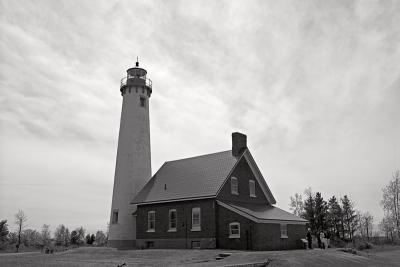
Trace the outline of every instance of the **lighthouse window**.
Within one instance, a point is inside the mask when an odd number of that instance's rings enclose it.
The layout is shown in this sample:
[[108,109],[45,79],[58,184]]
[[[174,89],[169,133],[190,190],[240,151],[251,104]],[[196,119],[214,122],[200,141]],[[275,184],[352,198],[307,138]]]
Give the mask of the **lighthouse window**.
[[144,97],[140,97],[140,105],[141,107],[145,107],[146,105],[146,99]]
[[112,224],[114,224],[118,223],[118,210],[114,210],[112,214]]

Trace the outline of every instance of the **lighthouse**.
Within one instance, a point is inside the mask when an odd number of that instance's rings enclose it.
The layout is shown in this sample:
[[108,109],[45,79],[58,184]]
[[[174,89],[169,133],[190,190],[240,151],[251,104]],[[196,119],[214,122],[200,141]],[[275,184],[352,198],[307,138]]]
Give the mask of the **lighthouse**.
[[137,193],[151,177],[150,127],[149,122],[149,101],[152,91],[152,84],[151,80],[147,78],[147,71],[139,66],[138,60],[134,67],[127,70],[127,75],[121,80],[120,91],[123,99],[122,106],[115,173],[110,221],[108,242],[109,246],[118,248],[129,247],[134,247],[136,244],[136,216],[135,218],[136,205],[131,205],[130,202]]

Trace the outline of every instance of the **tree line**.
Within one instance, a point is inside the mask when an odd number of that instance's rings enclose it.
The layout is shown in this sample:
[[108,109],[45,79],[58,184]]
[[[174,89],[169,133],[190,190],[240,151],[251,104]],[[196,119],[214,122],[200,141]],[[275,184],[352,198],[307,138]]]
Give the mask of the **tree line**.
[[[326,201],[320,192],[313,193],[310,187],[304,191],[304,195],[298,193],[290,197],[290,209],[293,214],[308,220],[311,231],[315,235],[322,231],[330,233],[335,237],[347,241],[354,241],[355,234],[369,240],[373,234],[373,226],[374,218],[368,211],[364,212],[357,210],[354,203],[347,194],[338,199],[334,194]],[[385,215],[379,225],[380,229],[390,241],[400,240],[400,171],[398,170],[393,174],[392,179],[387,186],[382,189],[383,195],[380,203],[384,211]]]
[[72,246],[88,245],[103,246],[107,245],[108,232],[105,233],[99,229],[95,234],[86,233],[86,231],[83,227],[79,227],[71,231],[62,224],[57,227],[52,236],[51,234],[50,225],[44,224],[39,232],[34,229],[26,229],[26,223],[28,219],[27,215],[20,209],[15,215],[15,223],[17,227],[16,231],[10,232],[8,228],[8,224],[7,220],[0,220],[0,249],[9,249],[15,247],[16,252],[18,252],[21,246],[33,248],[39,248],[59,246],[67,247]]
[[353,240],[355,231],[362,229],[362,233],[368,238],[372,235],[371,230],[371,226],[374,218],[367,212],[363,213],[355,209],[353,201],[346,195],[339,199],[334,195],[327,200],[325,200],[320,192],[313,193],[311,188],[307,188],[304,193],[304,201],[302,195],[297,193],[292,197],[290,199],[290,208],[294,214],[308,220],[311,232],[316,235],[322,232],[328,233],[333,236],[348,241]]
[[384,217],[380,222],[379,226],[382,232],[385,233],[386,238],[391,240],[393,242],[396,240],[400,240],[400,170],[398,170],[392,174],[392,178],[389,182],[387,186],[382,189],[382,199],[380,203],[384,211]]

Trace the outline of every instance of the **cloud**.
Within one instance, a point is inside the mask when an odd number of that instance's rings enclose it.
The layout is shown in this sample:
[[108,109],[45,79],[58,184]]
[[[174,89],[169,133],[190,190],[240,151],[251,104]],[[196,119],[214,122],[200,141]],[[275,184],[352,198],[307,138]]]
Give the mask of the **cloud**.
[[[382,216],[379,205],[380,189],[395,168],[399,168],[400,152],[399,135],[400,63],[399,3],[387,1],[360,2],[356,1],[256,1],[249,3],[238,1],[200,2],[118,1],[46,1],[19,3],[2,0],[0,10],[0,170],[0,182],[7,185],[7,202],[3,198],[0,216],[9,218],[17,208],[28,208],[38,224],[52,222],[51,214],[58,212],[46,198],[39,197],[29,206],[17,197],[22,194],[29,197],[49,194],[56,199],[58,195],[66,199],[72,185],[83,183],[74,189],[74,200],[62,203],[62,207],[70,216],[90,221],[94,227],[101,227],[107,219],[110,201],[122,99],[119,93],[119,82],[138,55],[141,66],[148,70],[148,77],[153,80],[153,93],[150,100],[152,157],[153,173],[164,161],[229,149],[231,132],[239,130],[248,134],[250,148],[281,207],[285,209],[290,195],[302,191],[308,185],[325,196],[350,194],[360,208]],[[96,218],[84,217],[78,206],[87,198],[88,190],[94,190],[92,201],[86,208],[94,210]],[[79,221],[70,219],[71,224],[78,225]]]

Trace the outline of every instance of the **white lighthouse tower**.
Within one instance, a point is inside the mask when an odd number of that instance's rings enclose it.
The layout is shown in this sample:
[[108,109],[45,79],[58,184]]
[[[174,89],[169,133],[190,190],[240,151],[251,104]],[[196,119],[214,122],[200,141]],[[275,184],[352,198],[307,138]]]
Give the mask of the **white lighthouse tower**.
[[110,223],[108,243],[110,247],[134,247],[136,242],[136,218],[133,214],[136,210],[136,206],[129,204],[136,194],[151,177],[150,131],[149,118],[149,99],[152,92],[152,85],[151,80],[146,77],[147,73],[145,69],[139,67],[139,62],[137,61],[136,66],[127,70],[127,76],[121,80],[120,90],[123,98],[117,154],[113,193]]

